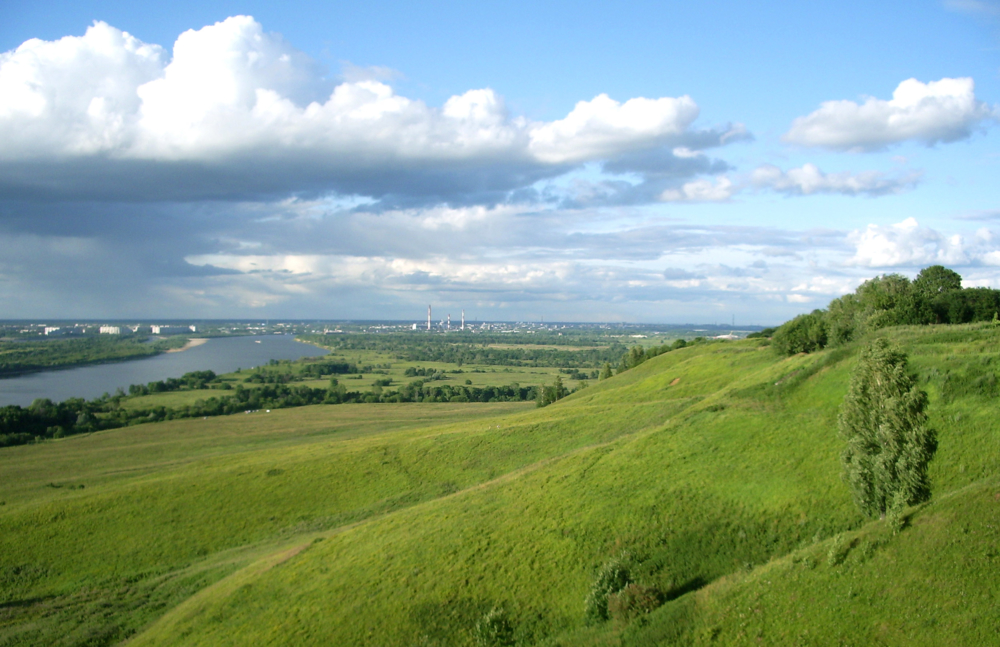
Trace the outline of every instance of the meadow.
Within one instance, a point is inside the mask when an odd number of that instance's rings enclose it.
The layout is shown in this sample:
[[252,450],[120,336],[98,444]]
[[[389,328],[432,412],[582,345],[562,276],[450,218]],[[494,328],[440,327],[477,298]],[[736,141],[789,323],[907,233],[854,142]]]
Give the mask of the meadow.
[[[504,618],[496,644],[587,645],[744,644],[988,644],[1000,637],[994,577],[1000,504],[1000,431],[995,412],[1000,327],[974,324],[893,328],[883,331],[903,347],[930,401],[928,412],[940,444],[931,468],[933,500],[908,510],[902,531],[860,516],[840,475],[837,414],[857,352],[857,344],[782,358],[763,339],[693,345],[661,355],[539,410],[531,403],[325,405],[142,425],[0,450],[0,645],[250,645],[483,645],[483,618]],[[649,601],[603,622],[587,619],[585,601],[603,564],[621,561]]]

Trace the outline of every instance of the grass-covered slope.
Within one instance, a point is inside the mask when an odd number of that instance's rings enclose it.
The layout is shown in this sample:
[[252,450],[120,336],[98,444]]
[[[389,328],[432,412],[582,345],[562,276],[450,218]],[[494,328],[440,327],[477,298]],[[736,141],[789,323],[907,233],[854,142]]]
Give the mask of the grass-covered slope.
[[[991,645],[1000,642],[999,594],[996,575],[1000,559],[1000,481],[990,479],[944,495],[909,515],[909,526],[896,536],[884,523],[877,522],[808,547],[747,573],[736,573],[662,607],[624,632],[620,644],[630,647],[658,645],[765,644],[810,645]],[[617,632],[612,629],[603,637],[617,644]]]
[[[129,645],[473,645],[475,624],[494,606],[504,607],[519,644],[685,644],[722,638],[770,643],[905,643],[917,628],[836,634],[838,612],[849,616],[874,605],[851,589],[834,604],[821,592],[855,577],[868,583],[880,559],[896,558],[900,577],[947,580],[948,585],[925,585],[925,596],[974,588],[993,596],[995,590],[974,571],[979,561],[955,562],[963,550],[992,548],[943,539],[965,513],[976,517],[971,534],[986,538],[988,521],[982,505],[1000,473],[995,370],[1000,330],[972,327],[893,329],[929,395],[941,447],[931,468],[935,501],[913,513],[911,527],[886,538],[884,524],[865,525],[840,478],[837,413],[855,357],[853,347],[782,359],[758,342],[700,345],[664,355],[543,409],[440,405],[444,419],[407,424],[406,415],[427,415],[427,405],[308,407],[269,414],[273,430],[247,415],[119,430],[0,453],[0,644],[111,644],[133,633]],[[635,580],[658,591],[666,603],[654,613],[626,625],[585,621],[584,602],[598,566],[627,549]],[[986,621],[938,619],[943,631],[953,631],[953,644],[974,644]],[[758,596],[765,573],[782,571],[786,598]],[[878,567],[903,605],[908,579],[894,580],[894,569]],[[739,627],[753,599],[768,621]],[[831,567],[826,556],[834,540],[846,557]],[[357,411],[358,418],[337,430],[340,412]],[[932,545],[937,554],[923,563],[918,556]]]

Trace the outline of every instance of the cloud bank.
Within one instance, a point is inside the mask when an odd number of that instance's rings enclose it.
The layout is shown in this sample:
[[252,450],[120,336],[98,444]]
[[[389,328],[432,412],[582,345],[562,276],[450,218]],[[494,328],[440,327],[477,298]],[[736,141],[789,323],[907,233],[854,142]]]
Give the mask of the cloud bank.
[[172,54],[98,21],[81,36],[50,42],[34,39],[0,56],[0,194],[22,198],[54,195],[59,198],[153,200],[232,199],[310,191],[381,197],[393,193],[433,202],[470,194],[474,200],[523,187],[588,162],[609,160],[666,146],[719,146],[730,129],[703,132],[691,129],[700,109],[691,97],[634,98],[620,103],[603,94],[578,104],[562,119],[543,123],[511,115],[501,97],[487,87],[451,97],[439,108],[396,94],[390,85],[368,77],[334,84],[313,61],[248,16],[239,16],[178,36]]
[[848,260],[846,264],[872,268],[919,267],[934,264],[943,264],[951,266],[1000,266],[1000,241],[989,229],[981,228],[970,237],[959,234],[943,234],[931,228],[921,227],[913,217],[891,225],[869,224],[866,229],[852,231],[847,238],[856,248],[856,254]]
[[[82,35],[53,41],[32,40],[0,56],[0,286],[0,298],[15,316],[290,316],[372,318],[421,314],[429,299],[445,308],[465,306],[485,318],[514,318],[532,312],[569,320],[711,321],[714,315],[772,324],[851,290],[873,272],[943,262],[973,269],[972,281],[991,281],[985,270],[1000,263],[1000,248],[987,228],[973,234],[943,233],[906,220],[895,225],[873,224],[858,230],[768,227],[749,210],[739,226],[719,225],[721,210],[747,205],[759,191],[791,196],[887,196],[910,190],[922,179],[919,173],[825,172],[814,164],[769,165],[743,159],[746,170],[716,156],[729,145],[754,139],[741,123],[699,128],[700,107],[690,96],[614,99],[605,94],[578,102],[564,115],[546,122],[515,115],[491,88],[471,89],[434,106],[396,93],[391,69],[346,67],[338,78],[249,17],[239,16],[179,36],[170,51],[98,21]],[[794,123],[787,141],[837,150],[876,150],[908,139],[930,144],[964,138],[994,113],[975,97],[970,79],[946,79],[928,84],[906,80],[890,101],[832,102]],[[704,222],[684,221],[683,213],[709,214]]]
[[815,165],[807,163],[801,167],[783,171],[774,165],[762,165],[752,172],[750,178],[752,185],[758,188],[766,188],[788,195],[835,194],[853,196],[862,195],[873,197],[901,192],[914,186],[919,181],[920,173],[909,173],[899,177],[890,177],[878,171],[868,171],[852,175],[848,172],[834,173],[824,173]]

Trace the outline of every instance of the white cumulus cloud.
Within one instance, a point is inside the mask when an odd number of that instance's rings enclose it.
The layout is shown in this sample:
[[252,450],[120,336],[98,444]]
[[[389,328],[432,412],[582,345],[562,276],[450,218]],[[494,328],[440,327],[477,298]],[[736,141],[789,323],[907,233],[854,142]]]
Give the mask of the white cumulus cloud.
[[564,119],[548,123],[533,125],[530,129],[530,149],[537,158],[552,163],[574,162],[611,157],[635,147],[647,148],[658,140],[682,134],[698,116],[699,109],[690,97],[650,99],[637,97],[622,104],[603,94],[590,101],[580,101]]
[[730,199],[737,189],[728,177],[719,177],[714,182],[709,179],[700,179],[685,183],[679,188],[666,190],[661,193],[660,200],[667,202],[723,202]]
[[[165,199],[220,197],[256,190],[271,194],[290,191],[317,190],[367,195],[418,192],[439,196],[446,192],[512,190],[561,173],[573,166],[664,146],[697,141],[699,133],[689,130],[700,109],[690,97],[634,98],[620,103],[603,94],[578,104],[562,119],[542,123],[509,114],[502,97],[485,87],[451,97],[439,108],[399,95],[376,75],[348,75],[348,80],[335,85],[314,61],[248,16],[236,16],[198,30],[189,30],[178,36],[171,53],[98,21],[82,35],[51,42],[32,40],[0,56],[0,195],[34,190],[37,195],[57,186],[70,197],[118,197],[140,185],[166,190]],[[169,185],[193,195],[169,195]],[[122,169],[136,176],[124,179]]]
[[824,102],[819,109],[808,115],[795,119],[783,139],[792,144],[838,150],[864,151],[879,150],[896,143],[911,140],[930,145],[955,141],[968,137],[974,128],[986,120],[997,115],[997,110],[976,99],[973,78],[945,78],[927,83],[911,78],[900,83],[889,101],[870,97],[862,103],[846,100]]
[[1000,251],[996,237],[987,229],[981,229],[970,236],[942,233],[927,227],[923,227],[912,217],[895,224],[887,225],[869,224],[866,229],[853,231],[848,236],[848,240],[855,248],[855,255],[848,260],[846,264],[867,267],[911,267],[933,264],[942,264],[954,266],[985,265],[1000,264]]
[[875,196],[898,193],[915,185],[919,178],[919,173],[912,173],[899,177],[891,177],[877,171],[867,171],[856,174],[846,172],[834,173],[825,173],[813,164],[808,163],[800,167],[784,171],[774,165],[763,165],[752,171],[750,179],[752,184],[759,188],[765,188],[790,195],[807,195],[819,193]]

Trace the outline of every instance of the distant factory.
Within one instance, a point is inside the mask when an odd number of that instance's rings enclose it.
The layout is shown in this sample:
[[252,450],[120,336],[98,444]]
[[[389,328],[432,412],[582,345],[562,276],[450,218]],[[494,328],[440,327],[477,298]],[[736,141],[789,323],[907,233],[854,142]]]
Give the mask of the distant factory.
[[[428,305],[427,310],[426,330],[431,331],[433,327],[432,318],[432,309],[431,305]],[[451,316],[449,312],[445,319],[439,322],[439,327],[445,330],[451,330]],[[461,324],[459,330],[466,330],[465,314],[464,309],[461,312]],[[413,324],[412,329],[417,330],[417,324]]]

